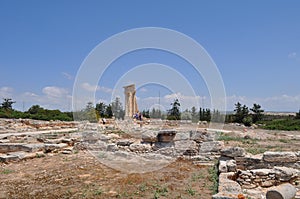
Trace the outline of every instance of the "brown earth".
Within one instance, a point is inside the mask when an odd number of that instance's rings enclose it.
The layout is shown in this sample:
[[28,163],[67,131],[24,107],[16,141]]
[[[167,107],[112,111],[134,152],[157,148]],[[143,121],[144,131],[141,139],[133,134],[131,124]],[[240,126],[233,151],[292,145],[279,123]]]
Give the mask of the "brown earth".
[[206,199],[212,196],[212,183],[209,172],[209,167],[193,165],[190,161],[179,160],[158,171],[141,174],[125,174],[107,167],[102,164],[95,158],[85,151],[78,151],[80,152],[67,155],[61,154],[50,154],[40,158],[36,158],[19,162],[5,164],[1,162],[0,173],[0,198],[92,198],[201,198]]

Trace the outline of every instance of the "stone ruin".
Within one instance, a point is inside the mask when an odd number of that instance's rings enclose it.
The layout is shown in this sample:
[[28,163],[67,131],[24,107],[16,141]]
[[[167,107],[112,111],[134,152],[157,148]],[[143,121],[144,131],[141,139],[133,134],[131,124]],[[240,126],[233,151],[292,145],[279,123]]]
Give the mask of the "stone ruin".
[[134,114],[138,111],[138,108],[135,93],[136,95],[136,92],[135,85],[133,84],[129,85],[124,87],[125,103],[125,119],[131,119]]
[[[173,160],[179,158],[187,159],[198,165],[214,165],[218,161],[219,179],[218,193],[211,197],[217,199],[237,199],[245,198],[260,199],[264,198],[271,199],[283,198],[290,199],[294,197],[299,199],[300,181],[300,152],[267,152],[256,155],[247,154],[243,148],[236,147],[224,148],[224,143],[217,140],[218,133],[214,130],[203,128],[197,128],[196,124],[175,122],[175,125],[164,126],[166,121],[158,120],[150,120],[143,127],[131,121],[109,121],[107,125],[85,122],[65,122],[53,121],[49,122],[32,120],[22,120],[0,119],[0,161],[7,162],[42,157],[50,153],[61,153],[67,155],[80,150],[88,150],[102,162],[113,168],[122,169],[129,173],[150,171],[151,169],[165,166]],[[137,168],[140,163],[144,165]]]

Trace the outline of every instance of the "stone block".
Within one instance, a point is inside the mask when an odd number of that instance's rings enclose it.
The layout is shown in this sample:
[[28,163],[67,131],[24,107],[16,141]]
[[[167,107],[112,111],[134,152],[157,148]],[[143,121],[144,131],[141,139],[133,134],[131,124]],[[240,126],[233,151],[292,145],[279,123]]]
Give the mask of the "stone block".
[[219,141],[214,141],[210,142],[203,142],[200,146],[200,150],[199,152],[201,153],[214,152],[218,153],[223,148],[224,144],[223,142]]
[[297,162],[298,160],[298,159],[297,155],[293,152],[270,152],[268,151],[263,154],[263,160],[267,162],[285,163]]
[[143,132],[141,138],[142,136],[142,141],[144,142],[148,142],[152,143],[153,142],[157,142],[157,139],[158,131],[152,131],[148,130],[148,131]]
[[0,155],[0,162],[7,162],[19,160],[19,157],[15,155],[10,155],[4,154],[6,155]]
[[230,147],[232,148],[228,148],[221,150],[221,155],[229,157],[233,157],[233,158],[237,157],[241,157],[245,156],[245,150],[243,148],[239,147]]
[[158,142],[170,142],[174,141],[175,136],[177,132],[176,130],[168,129],[164,130],[162,130],[158,132],[157,137]]

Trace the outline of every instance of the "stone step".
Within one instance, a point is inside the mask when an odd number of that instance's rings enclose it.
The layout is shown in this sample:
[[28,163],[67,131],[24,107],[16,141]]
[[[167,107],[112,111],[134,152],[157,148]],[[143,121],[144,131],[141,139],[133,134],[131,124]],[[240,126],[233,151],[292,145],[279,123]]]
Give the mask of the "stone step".
[[38,152],[30,153],[22,151],[16,151],[18,152],[13,152],[6,154],[0,154],[0,162],[6,162],[17,161],[26,159],[30,159],[34,158],[43,157],[45,156],[44,152],[40,151]]

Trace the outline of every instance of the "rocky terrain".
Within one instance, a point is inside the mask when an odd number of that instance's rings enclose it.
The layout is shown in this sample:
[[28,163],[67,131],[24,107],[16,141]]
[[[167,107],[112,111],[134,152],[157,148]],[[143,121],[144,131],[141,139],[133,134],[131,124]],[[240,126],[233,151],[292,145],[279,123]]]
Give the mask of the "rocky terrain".
[[[150,120],[142,123],[135,121],[115,121],[111,120],[105,125],[86,122],[78,122],[42,121],[15,119],[0,119],[0,156],[1,166],[0,170],[1,180],[0,198],[137,198],[247,198],[265,198],[269,189],[281,184],[288,183],[298,191],[300,162],[299,147],[299,132],[269,131],[232,124],[225,125],[225,130],[208,128],[207,124],[194,124],[185,121],[169,122],[158,120]],[[220,172],[218,192],[216,195],[217,179],[216,172]],[[214,169],[217,164],[217,170]]]

